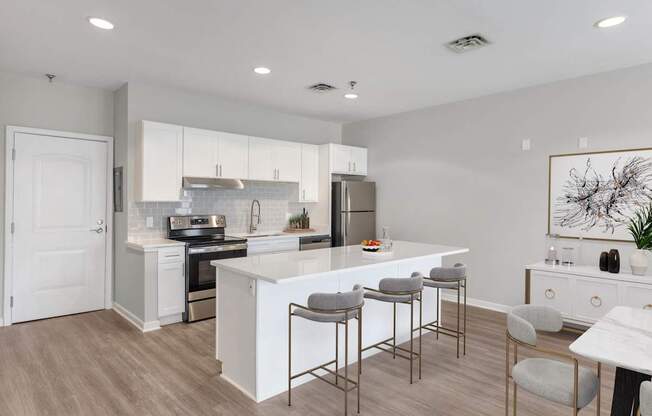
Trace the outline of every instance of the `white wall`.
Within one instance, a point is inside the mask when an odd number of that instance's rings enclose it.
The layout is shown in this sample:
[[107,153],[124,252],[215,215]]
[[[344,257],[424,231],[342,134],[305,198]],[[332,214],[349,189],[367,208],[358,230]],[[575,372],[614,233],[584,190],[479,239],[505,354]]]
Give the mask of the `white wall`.
[[[70,85],[57,81],[50,83],[45,79],[0,72],[0,192],[4,202],[5,144],[6,125],[11,125],[113,136],[113,94],[109,91]],[[3,258],[0,258],[0,305],[4,297],[2,292],[4,283],[3,268]],[[4,254],[4,220],[0,224],[0,251]],[[0,208],[1,216],[4,217],[4,203]],[[0,309],[0,318],[2,318],[2,309]]]
[[[466,261],[470,268],[469,296],[494,303],[515,305],[523,302],[525,264],[542,260],[544,256],[547,225],[547,172],[549,155],[579,151],[577,145],[578,137],[589,137],[589,151],[646,147],[652,147],[652,64],[500,94],[347,125],[343,126],[343,143],[369,147],[369,180],[377,181],[378,201],[378,226],[390,225],[393,238],[469,246],[472,252],[455,260]],[[620,249],[624,261],[621,270],[629,271],[627,259],[634,245],[586,242],[582,250],[584,263],[597,265],[599,252],[614,247]],[[521,152],[521,139],[531,138],[533,149],[528,152]]]

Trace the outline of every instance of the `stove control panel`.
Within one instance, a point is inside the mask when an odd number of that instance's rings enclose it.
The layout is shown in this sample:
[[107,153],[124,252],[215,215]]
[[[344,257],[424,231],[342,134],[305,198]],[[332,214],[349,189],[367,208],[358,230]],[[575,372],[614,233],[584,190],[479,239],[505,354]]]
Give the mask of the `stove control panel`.
[[210,228],[222,228],[226,227],[226,219],[224,215],[197,215],[193,216],[172,216],[168,218],[169,230],[176,230]]

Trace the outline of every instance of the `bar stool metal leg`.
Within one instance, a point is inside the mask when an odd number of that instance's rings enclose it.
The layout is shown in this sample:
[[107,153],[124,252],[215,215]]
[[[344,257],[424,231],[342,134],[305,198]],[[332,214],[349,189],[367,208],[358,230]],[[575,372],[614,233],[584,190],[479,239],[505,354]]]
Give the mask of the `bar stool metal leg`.
[[420,295],[419,302],[419,378],[421,381],[422,375],[422,330],[423,322],[422,324],[423,316],[423,291]]
[[362,307],[358,311],[358,365],[357,388],[357,413],[360,414],[360,377],[362,370]]
[[288,406],[291,406],[291,402],[292,370],[292,343],[291,345],[292,337],[292,305],[290,304],[288,308]]
[[345,416],[349,415],[348,414],[348,344],[349,333],[348,328],[348,312],[347,317],[344,324],[345,328],[345,366],[344,391],[345,399],[344,408],[344,412]]
[[436,318],[436,326],[437,324],[436,331],[436,338],[438,341],[439,337],[440,315],[440,290],[438,287],[436,290]]
[[410,295],[410,384],[413,384],[413,365],[414,357],[413,338],[413,334],[414,330],[413,325],[413,317],[414,313],[413,304],[414,295]]
[[396,359],[396,303],[393,303],[393,359]]
[[459,358],[460,346],[460,303],[461,285],[459,280],[457,283],[457,331],[456,335],[457,347],[457,358]]
[[463,349],[463,354],[466,355],[466,347],[467,325],[467,281],[465,278],[463,282],[464,294],[464,314],[463,333],[463,337],[464,335],[463,342],[464,342]]
[[339,339],[338,341],[339,335],[339,330],[338,323],[335,323],[336,332],[335,337],[335,384],[338,385],[339,383]]

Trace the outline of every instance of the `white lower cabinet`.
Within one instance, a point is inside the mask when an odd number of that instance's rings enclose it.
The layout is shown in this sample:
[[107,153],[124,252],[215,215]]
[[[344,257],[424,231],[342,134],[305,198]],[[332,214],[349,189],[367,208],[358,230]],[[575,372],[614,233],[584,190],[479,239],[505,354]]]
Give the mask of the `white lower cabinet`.
[[617,282],[609,281],[603,281],[593,278],[575,278],[574,317],[577,319],[590,322],[596,321],[606,314],[614,307],[619,305],[619,286]]
[[568,322],[587,325],[591,325],[601,318],[616,306],[626,306],[637,308],[652,309],[652,279],[632,275],[627,273],[613,274],[599,271],[591,267],[578,266],[573,268],[554,267],[543,264],[538,264],[526,267],[529,272],[529,291],[527,295],[531,304],[552,307],[560,311]]
[[158,253],[158,270],[157,274],[158,282],[157,286],[158,290],[158,313],[159,319],[173,315],[178,315],[183,313],[185,309],[185,264],[184,260],[185,256],[185,252],[183,248],[172,248],[170,249],[161,249]]
[[532,279],[531,284],[531,303],[538,305],[549,306],[559,311],[566,317],[570,317],[572,313],[571,306],[571,297],[570,282],[566,277],[550,273],[537,273],[536,278]]

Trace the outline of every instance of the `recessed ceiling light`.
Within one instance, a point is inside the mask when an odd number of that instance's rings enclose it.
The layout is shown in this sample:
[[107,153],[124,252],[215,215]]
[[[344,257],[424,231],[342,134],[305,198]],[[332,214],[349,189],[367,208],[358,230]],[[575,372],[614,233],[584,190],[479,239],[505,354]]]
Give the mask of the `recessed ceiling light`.
[[619,25],[623,23],[627,18],[626,16],[615,16],[606,18],[600,20],[595,23],[595,27],[602,28],[607,28]]
[[107,30],[110,30],[114,28],[114,24],[104,19],[95,17],[89,17],[88,20],[91,24],[99,28]]
[[265,67],[256,67],[255,69],[254,67],[254,72],[261,75],[266,75],[271,73],[271,71],[269,68]]

